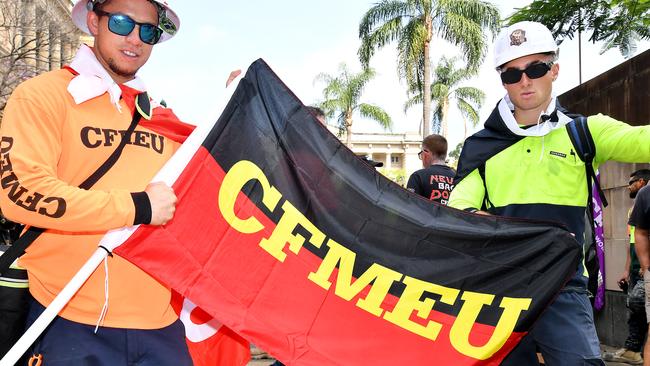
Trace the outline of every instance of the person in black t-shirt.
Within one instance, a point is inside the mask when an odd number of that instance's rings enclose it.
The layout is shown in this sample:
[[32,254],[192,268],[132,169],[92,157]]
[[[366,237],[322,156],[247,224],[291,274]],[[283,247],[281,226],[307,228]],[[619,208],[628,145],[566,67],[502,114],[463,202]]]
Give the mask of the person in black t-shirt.
[[445,162],[447,154],[447,141],[442,135],[433,134],[424,138],[421,149],[417,156],[422,160],[424,169],[419,170],[413,173],[409,178],[407,185],[407,189],[417,194],[429,199],[440,203],[446,205],[448,201],[450,193],[454,186],[453,179],[456,173],[453,169],[447,166]]
[[[650,186],[646,185],[645,187],[641,188],[638,192],[629,221],[629,225],[634,226],[635,246],[636,252],[640,263],[641,273],[643,273],[646,296],[645,303],[646,317],[650,320],[650,273],[648,270],[650,267],[650,242],[649,238],[650,230]],[[644,348],[644,359],[650,358],[650,343],[647,339]]]
[[[636,253],[635,244],[635,226],[628,224],[628,231],[630,239],[630,246],[625,248],[627,253],[626,263],[623,272],[619,278],[619,287],[625,292],[627,292],[627,314],[628,334],[623,347],[613,352],[606,352],[602,355],[604,360],[632,364],[639,364],[643,363],[641,353],[648,328],[648,325],[645,308],[645,287],[642,273],[639,273],[641,267]],[[630,174],[630,178],[628,183],[629,197],[634,200],[640,191],[650,180],[650,169],[641,169]],[[632,209],[630,209],[628,215],[628,219],[631,217]]]

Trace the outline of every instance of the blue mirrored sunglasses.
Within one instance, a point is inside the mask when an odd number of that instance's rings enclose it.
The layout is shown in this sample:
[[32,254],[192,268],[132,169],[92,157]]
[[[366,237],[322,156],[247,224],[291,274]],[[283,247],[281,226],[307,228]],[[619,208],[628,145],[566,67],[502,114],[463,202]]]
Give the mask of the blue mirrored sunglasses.
[[108,28],[113,33],[122,36],[128,36],[134,29],[137,24],[139,27],[139,37],[142,42],[152,45],[156,44],[159,40],[162,34],[162,30],[155,25],[148,23],[143,23],[137,22],[128,16],[120,13],[110,13],[100,10],[93,11],[99,16],[108,16]]

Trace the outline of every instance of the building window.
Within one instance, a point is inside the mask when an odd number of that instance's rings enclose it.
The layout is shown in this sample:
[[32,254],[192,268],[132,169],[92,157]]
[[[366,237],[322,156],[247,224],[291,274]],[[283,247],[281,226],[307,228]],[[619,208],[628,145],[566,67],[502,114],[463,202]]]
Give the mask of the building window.
[[391,164],[399,164],[400,162],[400,157],[398,156],[393,156],[395,155],[391,156]]

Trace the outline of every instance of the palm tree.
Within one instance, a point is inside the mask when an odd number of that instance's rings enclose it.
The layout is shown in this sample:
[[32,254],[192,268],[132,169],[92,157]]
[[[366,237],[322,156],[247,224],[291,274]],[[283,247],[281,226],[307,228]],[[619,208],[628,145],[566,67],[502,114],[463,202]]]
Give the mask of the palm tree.
[[352,133],[353,116],[357,111],[362,117],[374,120],[380,124],[384,129],[388,129],[392,128],[392,121],[390,117],[381,107],[365,103],[360,102],[361,95],[365,86],[375,75],[374,70],[368,68],[359,73],[354,74],[349,72],[346,65],[343,62],[339,67],[339,72],[337,76],[333,76],[325,73],[320,74],[316,77],[316,81],[323,81],[326,85],[322,92],[325,100],[317,105],[324,111],[325,115],[329,118],[333,117],[338,112],[337,119],[340,131],[346,130],[346,145],[350,146]]
[[[464,130],[466,139],[468,130],[467,125],[468,120],[475,127],[479,121],[479,115],[478,111],[481,107],[485,98],[485,93],[481,90],[477,88],[469,86],[459,86],[463,81],[468,80],[476,75],[476,70],[467,68],[456,68],[455,65],[457,58],[447,58],[443,56],[434,71],[433,81],[430,88],[431,100],[433,103],[433,123],[441,128],[439,132],[447,139],[448,131],[448,114],[452,101],[455,100],[456,106],[460,111],[463,118]],[[422,103],[422,92],[407,100],[404,107],[405,112],[413,106]],[[419,92],[412,87],[411,92]]]
[[378,49],[393,41],[397,41],[398,59],[398,70],[400,78],[405,79],[408,85],[417,85],[424,95],[423,112],[424,135],[429,134],[430,106],[430,80],[431,76],[430,53],[431,41],[435,34],[452,44],[460,47],[471,68],[477,68],[484,56],[487,48],[486,39],[483,30],[488,29],[494,37],[499,27],[500,19],[498,8],[490,3],[478,0],[383,0],[372,7],[363,17],[359,27],[359,33],[362,43],[358,52],[362,66],[368,67],[370,59]]

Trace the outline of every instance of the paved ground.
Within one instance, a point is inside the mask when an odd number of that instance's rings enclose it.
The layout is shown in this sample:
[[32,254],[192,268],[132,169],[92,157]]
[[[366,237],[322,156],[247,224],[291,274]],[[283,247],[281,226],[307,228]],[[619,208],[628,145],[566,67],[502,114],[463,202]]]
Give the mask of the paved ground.
[[[274,361],[273,359],[258,359],[256,360],[251,360],[251,362],[249,362],[247,366],[267,366],[271,365]],[[629,366],[628,364],[624,363],[610,362],[606,362],[607,366]],[[603,350],[606,351],[611,352],[615,350],[616,350],[616,348],[607,346],[602,346]]]
[[[613,352],[617,350],[617,348],[604,345],[600,345],[604,352],[605,351],[609,352]],[[606,362],[607,366],[628,366],[630,365],[626,363],[610,362]]]
[[261,360],[252,360],[246,365],[249,366],[267,366],[271,365],[274,361],[275,360],[269,359],[263,359]]
[[252,345],[251,350],[252,360],[246,366],[269,366],[275,362],[275,360],[254,345]]

